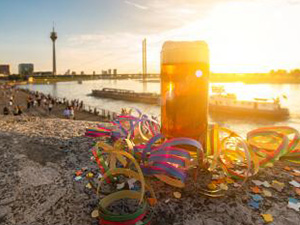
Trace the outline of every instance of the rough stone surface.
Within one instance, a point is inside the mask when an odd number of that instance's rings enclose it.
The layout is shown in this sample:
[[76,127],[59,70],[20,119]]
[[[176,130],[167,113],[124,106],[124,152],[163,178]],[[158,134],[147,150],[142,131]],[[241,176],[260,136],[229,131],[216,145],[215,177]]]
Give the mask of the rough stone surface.
[[[64,120],[58,119],[22,118],[0,117],[0,225],[40,225],[55,224],[78,225],[97,224],[97,220],[91,217],[91,213],[97,205],[99,200],[92,190],[86,188],[84,181],[74,182],[74,172],[78,169],[86,166],[90,167],[94,165],[90,159],[91,155],[89,151],[94,139],[83,137],[85,128],[96,124],[93,122]],[[211,198],[200,194],[199,187],[207,185],[208,180],[206,176],[200,174],[195,183],[192,176],[188,176],[185,188],[181,190],[152,179],[151,183],[159,200],[154,209],[154,219],[152,225],[220,225],[234,224],[241,225],[264,224],[261,214],[272,214],[274,220],[273,225],[292,224],[300,224],[300,213],[287,208],[288,197],[299,198],[289,183],[293,178],[288,171],[282,169],[287,165],[299,170],[299,166],[278,162],[274,167],[261,170],[253,179],[271,183],[275,180],[286,184],[282,192],[274,191],[272,197],[265,197],[258,211],[248,207],[248,202],[251,197],[251,188],[253,184],[250,179],[240,188],[234,188],[231,183],[225,197]],[[180,199],[175,199],[172,194],[177,191],[183,195]],[[132,206],[122,209],[128,211],[137,204],[132,202]],[[119,210],[113,204],[112,210]]]

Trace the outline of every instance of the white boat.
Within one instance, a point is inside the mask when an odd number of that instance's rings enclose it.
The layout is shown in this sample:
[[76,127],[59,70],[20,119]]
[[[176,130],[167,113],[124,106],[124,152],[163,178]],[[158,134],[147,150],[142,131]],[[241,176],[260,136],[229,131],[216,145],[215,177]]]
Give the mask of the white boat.
[[210,95],[209,104],[209,111],[213,113],[218,113],[218,114],[222,113],[238,115],[244,116],[245,115],[258,116],[263,117],[267,117],[275,119],[280,119],[289,117],[289,111],[287,108],[283,108],[280,103],[280,99],[278,98],[274,99],[256,98],[252,100],[238,100],[236,94],[222,92],[220,93]]

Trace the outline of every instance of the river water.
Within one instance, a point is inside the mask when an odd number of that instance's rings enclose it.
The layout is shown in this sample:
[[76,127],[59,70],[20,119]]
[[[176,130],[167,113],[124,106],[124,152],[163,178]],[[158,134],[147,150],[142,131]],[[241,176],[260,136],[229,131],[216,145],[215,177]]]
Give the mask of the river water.
[[[210,117],[210,123],[217,123],[223,126],[225,126],[239,133],[244,136],[249,131],[258,127],[266,126],[283,125],[292,126],[300,131],[300,84],[254,84],[232,83],[222,83],[226,91],[231,93],[235,93],[239,99],[251,99],[255,97],[264,98],[270,98],[284,95],[287,97],[281,100],[282,106],[287,107],[290,111],[290,118],[283,121],[274,121],[256,117],[236,118],[221,115],[217,117]],[[112,88],[126,89],[133,90],[137,92],[160,92],[160,83],[143,83],[137,80],[91,80],[89,81],[83,81],[81,85],[77,81],[67,82],[61,82],[53,84],[33,84],[23,85],[19,87],[42,92],[46,94],[50,94],[57,97],[71,99],[78,99],[83,100],[86,105],[105,109],[117,112],[121,112],[121,108],[132,107],[137,107],[145,113],[158,116],[160,115],[160,107],[158,106],[145,104],[108,99],[104,99],[88,96],[92,91],[94,89],[101,89],[105,87]],[[215,83],[211,85],[220,85]]]

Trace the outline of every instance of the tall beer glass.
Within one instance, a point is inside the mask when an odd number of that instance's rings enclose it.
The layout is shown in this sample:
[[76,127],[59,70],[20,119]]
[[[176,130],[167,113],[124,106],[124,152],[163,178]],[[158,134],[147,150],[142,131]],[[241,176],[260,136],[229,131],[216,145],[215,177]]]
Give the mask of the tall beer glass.
[[167,138],[178,137],[187,137],[195,139],[201,142],[204,148],[206,148],[206,138],[208,119],[208,101],[209,57],[209,52],[207,44],[203,41],[187,42],[174,42],[168,41],[163,44],[161,55],[161,110],[162,132]]

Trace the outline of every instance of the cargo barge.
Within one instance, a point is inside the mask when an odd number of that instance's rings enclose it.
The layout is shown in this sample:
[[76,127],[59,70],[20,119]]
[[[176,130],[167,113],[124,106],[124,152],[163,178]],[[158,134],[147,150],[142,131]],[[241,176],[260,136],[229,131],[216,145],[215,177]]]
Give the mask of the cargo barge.
[[92,96],[104,98],[108,98],[127,101],[138,102],[149,104],[155,104],[159,105],[160,103],[160,95],[155,93],[139,93],[129,90],[110,88],[104,88],[101,90],[92,90]]

